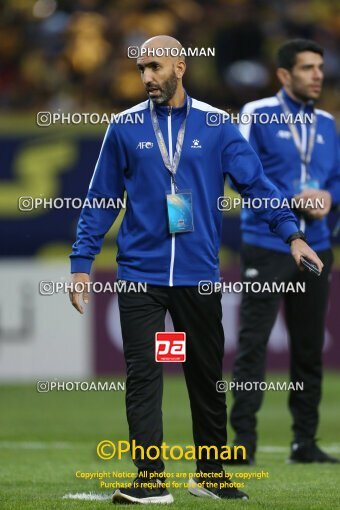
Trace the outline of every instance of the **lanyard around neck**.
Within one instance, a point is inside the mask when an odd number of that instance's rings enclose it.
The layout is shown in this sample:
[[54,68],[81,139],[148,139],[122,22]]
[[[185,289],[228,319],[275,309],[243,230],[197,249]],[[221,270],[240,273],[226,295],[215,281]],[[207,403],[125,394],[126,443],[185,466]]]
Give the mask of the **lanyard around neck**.
[[179,130],[176,143],[176,150],[172,161],[170,161],[169,154],[161,131],[153,102],[150,99],[150,111],[152,123],[155,134],[160,152],[165,166],[170,173],[174,182],[180,159],[182,150],[185,132],[186,125],[186,121],[190,110],[190,101],[187,96],[187,105],[186,114],[185,118],[182,123]]
[[[316,116],[313,111],[313,120],[311,125],[310,130],[309,138],[306,153],[304,150],[300,136],[295,124],[290,122],[288,124],[295,145],[299,153],[302,164],[308,165],[310,163],[316,137]],[[282,91],[279,91],[277,96],[282,107],[283,111],[287,118],[291,117],[291,112],[284,98]]]

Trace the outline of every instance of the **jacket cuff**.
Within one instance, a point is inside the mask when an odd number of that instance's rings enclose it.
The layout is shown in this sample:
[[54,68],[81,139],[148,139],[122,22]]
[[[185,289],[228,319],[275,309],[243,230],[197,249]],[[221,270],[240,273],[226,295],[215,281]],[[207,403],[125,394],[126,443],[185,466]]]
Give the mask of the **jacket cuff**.
[[93,261],[92,259],[81,257],[71,257],[71,273],[85,273],[90,274]]
[[296,223],[292,221],[285,221],[277,227],[276,226],[275,233],[279,236],[280,236],[282,240],[286,243],[289,237],[294,234],[299,232],[299,229]]

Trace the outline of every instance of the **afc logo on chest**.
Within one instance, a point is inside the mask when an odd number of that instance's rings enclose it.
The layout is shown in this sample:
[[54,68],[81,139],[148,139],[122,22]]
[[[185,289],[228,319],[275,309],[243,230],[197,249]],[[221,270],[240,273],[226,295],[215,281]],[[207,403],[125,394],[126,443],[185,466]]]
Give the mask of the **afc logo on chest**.
[[155,336],[155,358],[156,362],[186,362],[186,332],[157,332]]
[[149,141],[139,141],[136,147],[136,149],[140,149],[141,150],[145,149],[149,149],[153,148],[153,142]]

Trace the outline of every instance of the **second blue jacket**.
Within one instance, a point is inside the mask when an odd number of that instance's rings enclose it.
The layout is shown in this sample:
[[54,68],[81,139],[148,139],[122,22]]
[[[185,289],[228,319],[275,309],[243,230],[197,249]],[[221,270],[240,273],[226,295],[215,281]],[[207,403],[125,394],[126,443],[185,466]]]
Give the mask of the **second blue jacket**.
[[[298,191],[297,187],[304,177],[300,158],[287,123],[275,122],[268,123],[254,122],[249,122],[240,126],[240,131],[250,143],[260,158],[265,174],[280,190],[289,201]],[[307,178],[317,183],[319,188],[327,191],[331,194],[333,206],[338,206],[340,202],[340,164],[338,138],[334,118],[328,112],[314,108],[313,103],[305,104],[293,100],[282,88],[284,98],[292,115],[298,119],[298,113],[302,119],[304,114],[310,115],[314,112],[317,118],[316,129],[316,137],[311,160],[307,170]],[[267,223],[252,210],[248,208],[243,210],[241,215],[243,241],[250,244],[282,252],[289,252],[289,246],[271,232]],[[297,216],[298,225],[305,233],[309,245],[316,251],[328,249],[331,245],[330,234],[326,216],[322,219],[305,219]],[[262,117],[272,119],[279,118],[283,112],[278,98],[274,96],[249,103],[243,108],[242,114],[247,118],[259,119]],[[304,123],[297,121],[295,125],[306,147],[311,125],[308,121]]]

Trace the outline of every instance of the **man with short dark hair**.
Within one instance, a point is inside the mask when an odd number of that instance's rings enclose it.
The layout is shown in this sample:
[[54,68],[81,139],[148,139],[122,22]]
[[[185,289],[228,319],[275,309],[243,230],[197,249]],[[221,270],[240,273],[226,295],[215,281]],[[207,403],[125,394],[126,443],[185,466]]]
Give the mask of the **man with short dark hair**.
[[[130,439],[146,450],[150,447],[161,448],[163,440],[162,407],[162,364],[155,361],[155,334],[164,330],[165,313],[169,310],[176,331],[185,332],[187,349],[183,367],[190,400],[195,447],[211,447],[217,451],[217,458],[209,457],[209,450],[197,458],[197,476],[190,480],[189,492],[193,495],[215,499],[249,499],[245,493],[232,486],[224,471],[220,453],[227,443],[225,394],[216,391],[216,382],[222,379],[222,363],[224,351],[221,299],[219,291],[206,296],[200,293],[199,282],[204,279],[215,283],[220,281],[218,255],[223,214],[217,208],[218,197],[223,194],[225,175],[229,175],[242,195],[282,198],[275,186],[265,177],[256,153],[230,122],[209,128],[206,121],[207,113],[219,111],[211,106],[191,98],[185,92],[182,81],[186,66],[183,57],[159,56],[161,49],[181,48],[180,43],[169,36],[157,36],[145,42],[136,63],[149,99],[120,115],[138,112],[144,116],[144,123],[133,125],[120,122],[108,128],[90,186],[88,198],[121,198],[127,192],[127,207],[117,240],[118,279],[147,283],[147,293],[133,293],[123,292],[118,295],[125,358],[127,367],[126,404]],[[118,214],[117,210],[84,208],[78,224],[77,237],[71,257],[73,281],[88,282],[92,262],[100,249],[103,238]],[[171,503],[173,499],[162,482],[164,465],[162,457],[146,458],[138,451],[134,461],[139,473],[131,487],[119,489],[113,495],[113,503]],[[291,252],[298,266],[302,256],[307,256],[322,270],[323,264],[314,252],[303,240],[291,211],[286,207],[280,210],[260,208],[259,214],[282,239],[291,245]],[[73,292],[70,299],[77,310],[83,312],[79,294]],[[202,475],[218,475],[217,485],[214,489]]]
[[[316,433],[319,419],[318,410],[321,397],[322,369],[322,352],[332,256],[329,228],[327,222],[327,213],[340,202],[340,165],[337,133],[334,119],[329,113],[315,108],[314,103],[320,96],[323,80],[323,49],[313,41],[299,39],[286,42],[279,50],[277,75],[283,87],[276,96],[246,104],[242,112],[251,116],[265,114],[270,118],[284,114],[297,120],[293,123],[275,122],[265,124],[260,122],[240,125],[241,132],[257,153],[267,176],[289,200],[294,199],[293,208],[298,222],[308,241],[324,263],[324,269],[320,278],[309,272],[300,272],[291,261],[288,247],[269,231],[267,224],[250,209],[242,209],[242,272],[244,281],[306,282],[306,293],[264,294],[243,293],[240,316],[239,350],[234,365],[233,376],[236,381],[262,382],[265,375],[266,346],[277,315],[280,302],[284,299],[286,318],[290,339],[290,374],[292,383],[303,382],[304,391],[291,391],[289,397],[289,407],[293,420],[293,438],[289,462],[338,462],[316,446]],[[262,403],[263,392],[259,390],[247,391],[235,389],[230,421],[236,433],[235,444],[243,444],[247,449],[247,463],[253,463],[257,444],[256,415]],[[306,114],[313,119],[306,123],[302,117]],[[235,463],[245,463],[242,458]]]

